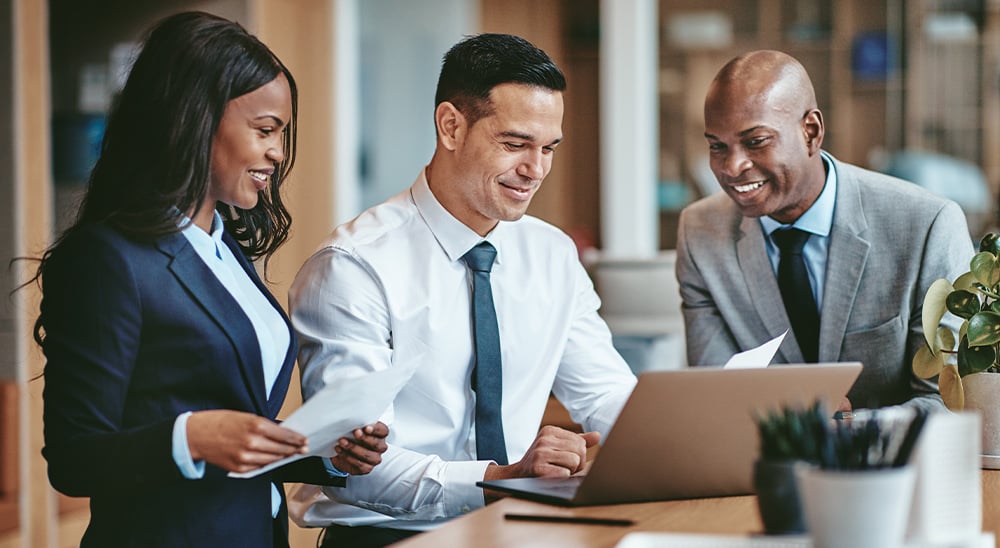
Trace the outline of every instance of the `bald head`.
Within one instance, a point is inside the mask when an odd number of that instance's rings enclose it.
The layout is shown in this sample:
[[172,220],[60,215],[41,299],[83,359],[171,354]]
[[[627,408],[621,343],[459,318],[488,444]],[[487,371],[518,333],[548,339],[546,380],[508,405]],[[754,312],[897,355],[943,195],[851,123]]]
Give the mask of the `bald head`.
[[755,51],[733,59],[721,69],[711,84],[705,100],[705,136],[709,146],[711,167],[722,187],[747,217],[769,216],[783,223],[792,223],[812,205],[824,187],[826,175],[820,152],[824,135],[823,117],[817,106],[814,89],[807,73],[800,63],[790,56],[779,51]]
[[814,89],[808,74],[802,65],[794,58],[782,52],[770,50],[762,50],[748,53],[737,57],[728,62],[718,73],[710,86],[706,101],[706,109],[709,101],[717,100],[764,103],[773,108],[785,111],[798,116],[817,108]]

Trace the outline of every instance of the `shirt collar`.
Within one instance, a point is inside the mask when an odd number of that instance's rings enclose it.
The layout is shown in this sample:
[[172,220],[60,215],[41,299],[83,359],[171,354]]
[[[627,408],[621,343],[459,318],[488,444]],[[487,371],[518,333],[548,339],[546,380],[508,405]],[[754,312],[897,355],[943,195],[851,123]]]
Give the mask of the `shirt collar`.
[[185,215],[181,213],[178,225],[182,232],[199,254],[203,256],[218,256],[218,252],[223,246],[222,238],[224,230],[223,221],[218,211],[214,211],[211,229],[211,233],[207,233],[199,227],[193,223],[191,219]]
[[426,168],[420,172],[409,192],[419,213],[441,247],[452,261],[458,261],[467,252],[479,243],[485,240],[490,242],[497,250],[496,264],[502,263],[501,258],[502,253],[498,244],[500,237],[505,231],[503,227],[505,223],[501,222],[485,237],[479,235],[448,212],[433,194],[426,180]]
[[837,179],[836,170],[831,158],[825,152],[821,151],[821,157],[827,169],[827,175],[824,187],[820,195],[810,208],[804,213],[791,225],[785,225],[768,216],[760,216],[760,223],[767,235],[780,228],[791,226],[822,237],[828,237],[832,227],[836,199]]

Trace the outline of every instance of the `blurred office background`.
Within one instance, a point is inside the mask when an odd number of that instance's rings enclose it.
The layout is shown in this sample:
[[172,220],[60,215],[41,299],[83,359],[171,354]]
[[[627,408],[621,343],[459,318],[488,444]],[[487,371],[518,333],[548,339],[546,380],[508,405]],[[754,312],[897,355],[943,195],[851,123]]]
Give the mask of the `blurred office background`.
[[[827,123],[826,149],[842,160],[899,175],[956,200],[968,213],[972,238],[996,227],[1000,182],[1000,0],[149,0],[0,0],[0,237],[0,260],[39,253],[72,218],[102,134],[104,118],[143,30],[164,14],[198,8],[238,20],[276,50],[295,75],[300,87],[300,151],[286,195],[295,220],[292,238],[272,262],[273,289],[281,300],[299,266],[333,226],[407,187],[434,150],[433,93],[442,54],[463,35],[485,31],[519,33],[550,53],[567,74],[565,142],[530,212],[559,226],[575,239],[604,301],[603,311],[623,355],[636,371],[683,366],[684,353],[672,254],[680,208],[718,189],[708,168],[702,123],[702,99],[710,79],[723,63],[738,52],[762,48],[783,49],[800,59],[812,76]],[[41,447],[41,356],[29,337],[39,295],[33,287],[8,296],[0,307],[0,547],[75,546],[87,521],[86,501],[58,496],[48,487]],[[6,294],[27,278],[33,265],[21,262],[0,271],[0,284]],[[311,545],[316,533],[293,529],[295,545]],[[294,386],[286,410],[299,404]]]

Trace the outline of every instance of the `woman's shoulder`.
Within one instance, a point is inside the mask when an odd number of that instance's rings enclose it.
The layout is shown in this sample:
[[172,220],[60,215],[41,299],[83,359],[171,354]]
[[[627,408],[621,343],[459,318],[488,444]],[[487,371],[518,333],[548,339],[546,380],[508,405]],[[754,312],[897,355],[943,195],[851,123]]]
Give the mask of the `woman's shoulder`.
[[51,250],[51,262],[59,263],[63,261],[78,262],[84,261],[94,263],[109,262],[113,263],[130,262],[153,248],[152,243],[145,243],[129,236],[111,226],[101,223],[89,223],[73,227]]
[[100,248],[105,247],[135,251],[142,249],[149,249],[154,248],[155,238],[143,238],[127,234],[117,228],[105,223],[87,223],[76,226],[69,231],[58,245],[58,247],[66,246],[71,248],[86,247]]

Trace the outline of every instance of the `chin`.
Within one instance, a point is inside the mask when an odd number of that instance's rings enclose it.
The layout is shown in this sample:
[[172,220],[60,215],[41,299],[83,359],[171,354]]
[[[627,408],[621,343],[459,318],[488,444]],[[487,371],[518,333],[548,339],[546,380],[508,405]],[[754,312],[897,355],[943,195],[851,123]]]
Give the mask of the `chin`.
[[526,213],[526,208],[522,210],[510,211],[505,215],[499,219],[503,221],[510,222],[516,221],[522,218]]
[[233,204],[238,208],[244,210],[250,210],[254,208],[258,204],[258,200],[248,200],[237,204]]

